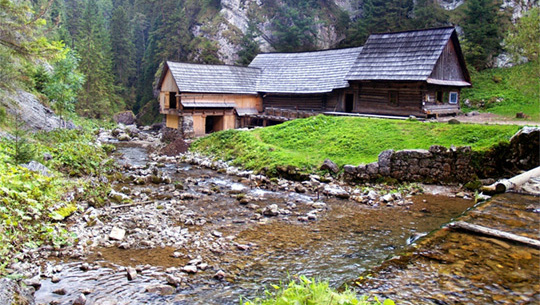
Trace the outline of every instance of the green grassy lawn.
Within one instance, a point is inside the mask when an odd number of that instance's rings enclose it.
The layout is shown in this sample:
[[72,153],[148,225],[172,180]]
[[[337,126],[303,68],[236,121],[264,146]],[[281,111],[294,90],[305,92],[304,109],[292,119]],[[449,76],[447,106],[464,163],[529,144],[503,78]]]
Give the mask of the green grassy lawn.
[[234,164],[250,169],[257,170],[266,168],[272,172],[275,167],[281,165],[291,165],[310,171],[319,167],[326,157],[341,166],[348,164],[356,165],[376,161],[379,153],[387,149],[427,149],[434,144],[448,146],[470,146],[476,150],[486,149],[502,141],[507,141],[521,127],[510,125],[494,125],[431,123],[366,118],[338,117],[319,115],[319,116],[287,122],[279,125],[247,131],[229,130],[212,134],[193,143],[193,150],[225,160],[232,160]]
[[512,118],[515,118],[517,112],[522,112],[527,115],[529,120],[540,121],[540,63],[536,62],[531,62],[526,64],[516,66],[509,68],[503,68],[489,69],[479,72],[475,72],[471,74],[473,87],[469,88],[463,90],[461,100],[469,99],[472,104],[470,108],[464,107],[464,111],[479,110],[483,112],[488,112]]

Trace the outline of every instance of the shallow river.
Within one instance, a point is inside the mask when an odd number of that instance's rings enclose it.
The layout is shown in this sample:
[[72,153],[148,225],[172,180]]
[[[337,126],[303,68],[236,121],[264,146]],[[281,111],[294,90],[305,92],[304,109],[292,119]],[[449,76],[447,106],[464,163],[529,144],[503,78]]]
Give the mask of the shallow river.
[[[292,192],[263,190],[247,185],[245,181],[209,170],[194,168],[187,164],[168,164],[163,170],[169,173],[175,181],[196,181],[187,187],[187,191],[197,194],[208,188],[222,190],[189,202],[187,207],[204,215],[206,220],[204,225],[188,227],[190,232],[204,236],[216,231],[225,236],[231,236],[235,243],[249,245],[246,251],[232,250],[220,253],[171,248],[139,249],[124,250],[117,247],[94,249],[88,257],[55,262],[60,282],[52,283],[50,279],[43,280],[41,289],[36,292],[37,303],[70,304],[82,291],[87,293],[87,304],[237,304],[241,296],[252,298],[263,294],[264,288],[281,281],[286,282],[288,276],[303,275],[329,280],[332,286],[337,287],[402,251],[414,236],[430,232],[458,216],[474,204],[471,200],[429,195],[419,195],[412,198],[413,204],[400,206],[367,206],[354,201],[322,197],[328,208],[316,221],[300,222],[294,215],[253,219],[254,211],[239,205],[236,199],[225,191],[236,188],[243,189],[249,195],[259,198],[257,203],[261,208],[273,203],[285,206],[294,203],[299,211],[305,210],[304,204],[316,201],[315,195],[305,195]],[[185,256],[199,254],[209,265],[208,269],[193,275],[186,275],[190,280],[180,286],[170,295],[162,295],[146,292],[145,288],[151,284],[166,284],[164,272],[167,268],[174,267],[181,268],[188,258],[174,258],[170,255],[179,250]],[[134,165],[144,165],[148,154],[140,147],[119,147],[125,156],[122,162],[128,162]],[[129,281],[123,268],[129,266],[137,267],[140,272],[135,280]],[[80,267],[84,261],[98,267],[83,272]],[[225,271],[226,276],[223,280],[214,279],[213,275],[220,269]],[[64,287],[65,295],[52,292]]]

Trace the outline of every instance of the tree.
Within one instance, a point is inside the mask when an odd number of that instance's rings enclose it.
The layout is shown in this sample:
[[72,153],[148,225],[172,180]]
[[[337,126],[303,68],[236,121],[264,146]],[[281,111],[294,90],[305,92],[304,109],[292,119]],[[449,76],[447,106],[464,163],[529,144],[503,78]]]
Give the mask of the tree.
[[88,0],[82,16],[79,35],[75,44],[77,52],[80,56],[79,70],[85,75],[86,81],[78,103],[76,109],[82,115],[98,118],[107,117],[118,110],[120,102],[118,97],[115,93],[115,88],[111,68],[111,53],[110,40],[101,8],[97,0]]
[[76,104],[78,94],[84,83],[84,76],[77,71],[79,59],[75,51],[69,50],[64,58],[55,62],[53,71],[43,86],[43,92],[51,100],[53,108],[61,117],[67,113],[72,113],[75,109],[75,102]]
[[413,15],[414,2],[411,0],[364,0],[363,7],[362,18],[359,18],[351,27],[348,31],[344,45],[350,46],[351,45],[356,46],[364,44],[370,34],[406,30],[413,28],[411,16]]
[[238,53],[238,57],[237,64],[246,66],[250,64],[251,62],[260,51],[259,45],[255,39],[256,35],[256,26],[253,24],[249,24],[246,32],[243,36],[240,45],[241,49]]
[[467,62],[478,70],[480,70],[491,67],[493,60],[500,52],[502,48],[500,43],[503,37],[504,29],[504,21],[499,9],[500,5],[499,0],[468,0],[464,12],[463,28],[464,32],[464,40],[463,45]]
[[34,8],[26,1],[1,0],[0,3],[0,59],[1,63],[0,76],[0,88],[6,89],[10,89],[14,87],[15,80],[21,78],[21,71],[24,70],[23,63],[33,59],[40,58],[44,59],[56,57],[63,46],[60,42],[47,40],[44,35],[45,21],[43,17],[53,0],[49,0],[43,7]]
[[505,49],[512,55],[514,63],[519,63],[524,57],[529,61],[539,61],[540,57],[540,8],[536,7],[530,10],[519,19],[515,25],[516,26],[511,27],[504,41]]
[[414,8],[414,17],[412,20],[413,27],[416,29],[423,29],[428,28],[439,27],[449,25],[449,16],[447,12],[442,8],[436,0],[416,0]]
[[115,85],[118,87],[120,95],[125,99],[130,99],[134,98],[130,95],[131,87],[133,86],[135,74],[135,61],[134,57],[135,53],[135,47],[133,43],[133,33],[130,21],[125,9],[124,5],[120,5],[114,8],[111,20],[111,35],[112,57],[112,69],[115,79]]
[[283,6],[274,18],[272,22],[272,34],[275,39],[271,43],[274,49],[279,52],[292,52],[313,50],[317,47],[316,42],[316,33],[315,26],[316,24],[313,17],[309,13],[310,10],[306,7],[299,7]]

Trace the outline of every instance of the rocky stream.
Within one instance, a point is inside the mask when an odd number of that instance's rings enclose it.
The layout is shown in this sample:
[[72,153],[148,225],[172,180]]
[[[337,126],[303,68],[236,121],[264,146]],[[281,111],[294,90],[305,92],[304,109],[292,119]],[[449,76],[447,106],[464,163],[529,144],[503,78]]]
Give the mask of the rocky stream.
[[11,267],[29,278],[25,283],[36,288],[35,299],[37,304],[237,304],[240,297],[247,299],[262,295],[269,286],[299,275],[329,280],[332,286],[337,287],[397,255],[416,240],[455,218],[474,205],[474,200],[465,194],[456,194],[446,188],[425,186],[425,194],[415,187],[396,189],[376,185],[357,187],[344,184],[329,177],[312,176],[302,183],[264,177],[188,153],[170,157],[153,152],[157,135],[147,131],[139,135],[136,141],[117,141],[122,135],[103,132],[99,140],[117,145],[116,159],[121,165],[125,179],[112,182],[114,190],[110,195],[113,204],[100,208],[85,206],[69,218],[70,230],[79,236],[77,244],[61,251],[48,249],[49,258],[42,261],[43,253],[26,253],[37,260],[20,263]]

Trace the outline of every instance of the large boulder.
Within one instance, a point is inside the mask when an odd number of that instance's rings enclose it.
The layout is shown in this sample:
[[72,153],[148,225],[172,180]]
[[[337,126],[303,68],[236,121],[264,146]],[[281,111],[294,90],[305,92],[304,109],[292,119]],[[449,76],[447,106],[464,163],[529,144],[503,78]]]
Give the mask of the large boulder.
[[114,119],[116,123],[120,123],[126,125],[131,125],[135,123],[135,120],[136,118],[133,112],[131,111],[123,111],[125,112],[121,112],[114,115]]
[[338,165],[329,159],[325,159],[323,163],[320,168],[320,170],[326,170],[330,171],[334,173],[338,173],[339,172],[339,168]]

